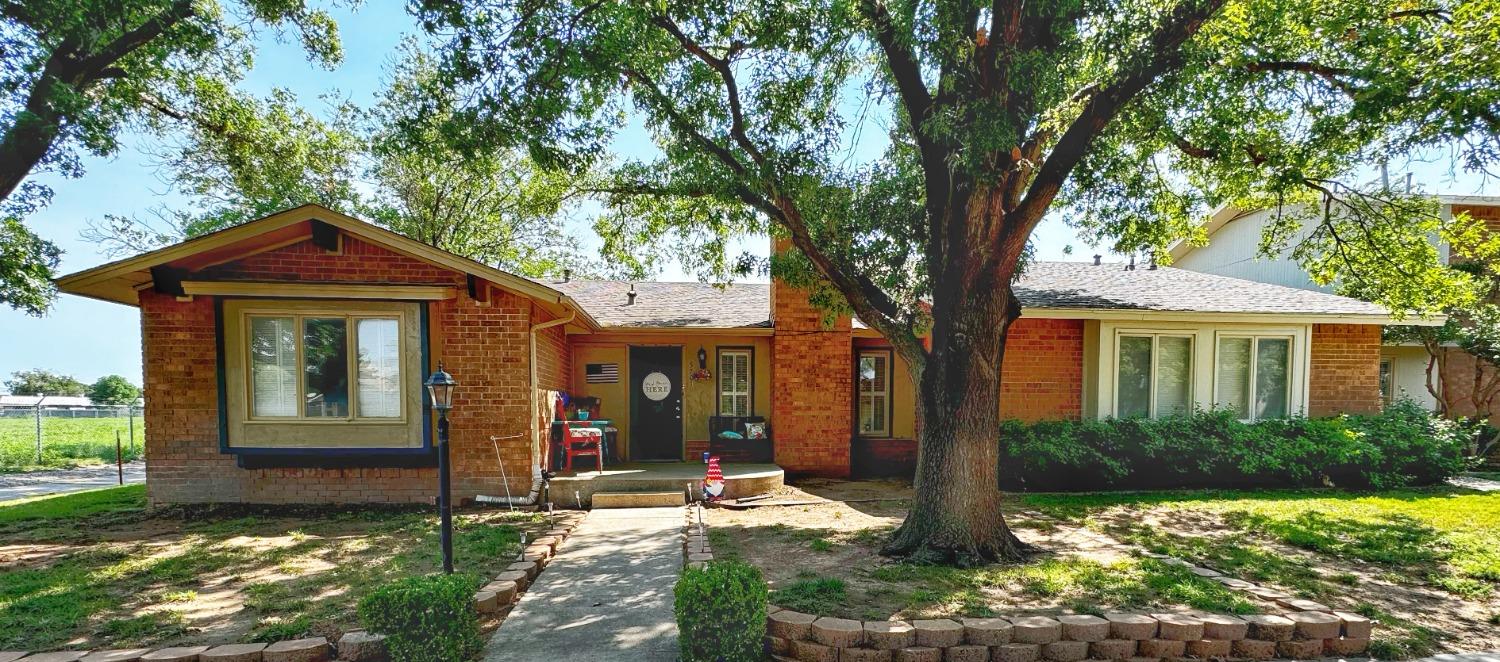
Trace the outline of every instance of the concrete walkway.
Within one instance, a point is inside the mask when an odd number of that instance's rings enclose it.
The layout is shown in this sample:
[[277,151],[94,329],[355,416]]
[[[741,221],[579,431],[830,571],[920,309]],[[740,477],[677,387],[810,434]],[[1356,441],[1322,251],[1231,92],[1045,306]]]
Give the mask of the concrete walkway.
[[679,507],[592,510],[498,628],[484,651],[484,662],[560,662],[594,660],[625,660],[640,662],[677,659],[677,634],[673,610],[673,589],[682,565],[681,531],[685,521],[684,509]]
[[[115,486],[119,484],[116,464],[107,464],[60,470],[48,470],[20,473],[0,474],[0,502],[29,497]],[[142,460],[124,464],[124,484],[141,483],[145,481],[145,464]]]
[[1498,481],[1474,475],[1460,475],[1452,478],[1448,479],[1448,483],[1453,486],[1487,492],[1500,491],[1500,481]]
[[1413,662],[1500,662],[1500,651],[1493,651],[1489,652],[1482,652],[1451,654],[1444,654],[1412,661]]

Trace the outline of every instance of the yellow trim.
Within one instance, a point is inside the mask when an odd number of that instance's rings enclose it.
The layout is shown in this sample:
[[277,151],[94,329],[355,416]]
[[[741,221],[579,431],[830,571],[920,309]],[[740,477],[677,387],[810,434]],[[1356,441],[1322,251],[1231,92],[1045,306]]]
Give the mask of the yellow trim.
[[457,296],[456,288],[441,286],[320,283],[242,282],[238,281],[184,281],[181,286],[187,295],[212,295],[233,296],[357,299],[404,300],[441,300],[452,299]]

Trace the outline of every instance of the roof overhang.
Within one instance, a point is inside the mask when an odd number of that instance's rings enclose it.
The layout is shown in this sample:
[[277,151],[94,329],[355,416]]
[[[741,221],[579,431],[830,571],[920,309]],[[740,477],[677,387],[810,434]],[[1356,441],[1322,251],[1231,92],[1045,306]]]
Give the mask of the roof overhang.
[[531,298],[555,314],[573,311],[586,328],[599,329],[599,323],[575,301],[563,293],[525,278],[436,248],[391,231],[318,205],[308,204],[142,254],[57,278],[56,284],[63,292],[133,306],[139,306],[138,291],[154,285],[153,269],[160,275],[166,269],[189,272],[308,240],[327,241],[330,228],[415,259],[463,274],[503,290]]
[[605,326],[589,332],[598,335],[642,335],[665,336],[673,335],[690,336],[719,336],[768,337],[774,335],[774,329],[770,327],[712,327],[666,326],[643,327],[637,326]]
[[1448,320],[1444,314],[1426,318],[1414,317],[1399,318],[1385,314],[1298,313],[1260,312],[1165,311],[1161,310],[1061,308],[1024,307],[1022,311],[1022,317],[1058,319],[1095,319],[1115,321],[1163,321],[1243,323],[1337,324],[1403,325],[1416,326],[1440,326]]

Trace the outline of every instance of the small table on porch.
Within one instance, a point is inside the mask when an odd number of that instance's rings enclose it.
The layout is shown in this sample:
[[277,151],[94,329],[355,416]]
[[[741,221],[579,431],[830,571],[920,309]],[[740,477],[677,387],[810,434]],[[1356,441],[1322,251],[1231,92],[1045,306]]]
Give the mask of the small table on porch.
[[[614,454],[617,432],[613,430],[613,423],[611,419],[579,420],[571,419],[565,422],[584,423],[589,427],[596,427],[604,432],[602,441],[603,463],[607,465],[618,463],[618,459]],[[563,464],[563,419],[551,421],[549,438],[551,451],[549,464],[552,471],[559,471]]]

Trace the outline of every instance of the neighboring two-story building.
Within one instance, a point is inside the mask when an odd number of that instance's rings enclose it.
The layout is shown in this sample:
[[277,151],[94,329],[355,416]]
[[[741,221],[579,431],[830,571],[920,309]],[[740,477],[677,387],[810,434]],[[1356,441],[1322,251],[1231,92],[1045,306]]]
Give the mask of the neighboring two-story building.
[[[1223,207],[1214,212],[1204,225],[1209,241],[1205,246],[1193,246],[1181,241],[1170,248],[1173,266],[1187,270],[1250,280],[1290,287],[1331,293],[1335,288],[1312,283],[1306,271],[1290,256],[1290,250],[1270,259],[1259,254],[1262,231],[1277,215],[1277,209],[1244,210],[1231,207]],[[1417,342],[1382,345],[1380,364],[1381,396],[1387,402],[1398,397],[1407,397],[1436,410],[1438,403],[1433,393],[1463,393],[1472,389],[1476,379],[1487,379],[1472,357],[1454,348],[1446,350],[1448,371],[1443,374],[1427,349]],[[1463,213],[1483,222],[1493,231],[1500,231],[1500,196],[1437,196],[1440,212],[1445,219]],[[1472,416],[1475,409],[1464,397],[1449,397],[1453,415]],[[1439,246],[1441,259],[1447,262],[1455,259],[1445,243]],[[1494,419],[1500,411],[1493,411],[1488,414]],[[1429,384],[1429,367],[1433,376]]]

